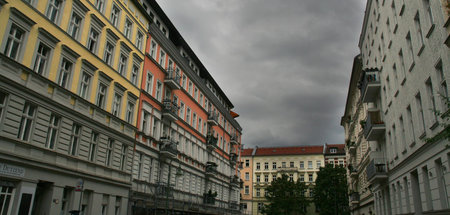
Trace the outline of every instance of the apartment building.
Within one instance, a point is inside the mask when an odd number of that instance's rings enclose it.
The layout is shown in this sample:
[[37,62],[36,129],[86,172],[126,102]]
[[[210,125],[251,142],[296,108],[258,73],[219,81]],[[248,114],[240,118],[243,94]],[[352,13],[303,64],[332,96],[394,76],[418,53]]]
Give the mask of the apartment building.
[[155,1],[142,1],[138,8],[151,21],[146,35],[147,41],[139,102],[136,151],[134,157],[133,186],[130,204],[134,214],[147,214],[151,211],[165,214],[169,210],[173,213],[218,214],[230,214],[239,213],[239,196],[240,186],[238,164],[242,128],[234,118],[237,114],[231,111],[233,105],[214,80],[210,74],[159,6]]
[[[121,16],[117,18],[117,23],[112,23],[109,17],[113,6],[102,1],[68,0],[7,0],[0,2],[0,34],[2,38],[0,61],[0,134],[1,196],[1,214],[34,214],[38,212],[45,214],[67,214],[73,210],[79,210],[83,213],[100,214],[126,214],[131,182],[132,159],[136,127],[137,97],[139,93],[140,75],[143,65],[144,51],[145,38],[139,36],[138,32],[144,32],[148,23],[138,18],[139,12],[131,10],[132,3],[116,2],[121,11]],[[119,53],[126,50],[132,57],[123,61],[119,60]],[[130,73],[132,60],[136,60],[135,64],[138,74]],[[125,26],[125,19],[131,22],[131,26]],[[101,42],[107,40],[111,43]]]
[[[357,185],[354,191],[358,193],[369,192],[373,201],[373,206],[369,211],[376,214],[406,214],[410,213],[421,214],[448,214],[450,210],[449,201],[450,196],[447,191],[450,187],[448,168],[449,168],[448,129],[445,121],[446,117],[435,113],[448,113],[448,97],[447,80],[449,75],[450,52],[446,43],[449,37],[448,26],[450,22],[448,14],[449,6],[447,1],[439,1],[419,0],[415,1],[393,0],[368,0],[359,43],[361,65],[361,69],[353,69],[346,109],[342,122],[346,132],[347,152],[356,171],[353,183]],[[357,209],[363,204],[361,194],[360,202],[352,201]],[[359,210],[354,214],[361,214]]]
[[323,155],[324,153],[324,159],[325,165],[329,164],[335,166],[333,167],[340,166],[346,166],[346,159],[345,144],[329,144],[325,143],[323,148],[324,150]]
[[[244,183],[244,190],[241,190],[243,208],[247,207],[246,214],[261,214],[261,210],[264,205],[268,203],[264,196],[266,195],[266,188],[270,183],[283,174],[286,174],[294,181],[300,180],[308,185],[313,185],[320,167],[324,166],[324,146],[297,146],[295,147],[277,147],[257,148],[244,149],[241,154],[241,159],[243,163],[243,168],[241,172],[241,179]],[[307,214],[315,214],[317,213],[312,202],[307,209]],[[305,195],[312,197],[311,187]]]
[[240,193],[241,199],[240,203],[242,210],[243,214],[252,214],[253,204],[252,194],[253,192],[253,157],[255,150],[255,148],[249,148],[247,149],[242,149],[241,152],[241,173],[240,177],[243,182],[243,188]]
[[[80,211],[84,214],[155,214],[162,210],[193,211],[198,214],[209,213],[237,212],[239,203],[239,190],[237,162],[239,154],[241,128],[235,119],[231,103],[159,7],[155,1],[57,0],[0,0],[0,35],[3,39],[0,48],[0,157],[1,214],[68,214],[72,211]],[[151,56],[153,42],[157,42],[158,55]],[[172,69],[184,78],[177,81],[172,74]],[[187,79],[189,88],[177,88]],[[183,101],[186,109],[179,108]],[[150,72],[155,76],[148,80]],[[165,99],[171,99],[170,105]]]

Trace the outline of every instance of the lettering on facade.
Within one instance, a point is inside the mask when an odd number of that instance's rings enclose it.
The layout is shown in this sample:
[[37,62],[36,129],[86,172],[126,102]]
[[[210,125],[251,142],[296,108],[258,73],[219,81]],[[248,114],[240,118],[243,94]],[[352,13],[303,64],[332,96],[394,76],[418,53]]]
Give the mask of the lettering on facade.
[[25,175],[25,168],[23,168],[15,166],[2,163],[0,163],[0,174],[19,177],[24,177]]

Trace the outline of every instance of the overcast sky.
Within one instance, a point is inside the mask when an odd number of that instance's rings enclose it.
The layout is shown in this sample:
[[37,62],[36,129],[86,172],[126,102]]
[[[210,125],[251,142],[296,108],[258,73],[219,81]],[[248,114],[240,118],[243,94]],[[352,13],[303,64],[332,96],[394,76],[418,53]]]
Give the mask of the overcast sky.
[[343,115],[353,59],[358,53],[358,41],[361,29],[365,4],[364,0],[157,0],[161,7],[234,105],[234,111],[241,115],[237,119],[243,129],[242,143],[247,147],[314,145],[344,143],[344,131],[340,124],[340,119]]

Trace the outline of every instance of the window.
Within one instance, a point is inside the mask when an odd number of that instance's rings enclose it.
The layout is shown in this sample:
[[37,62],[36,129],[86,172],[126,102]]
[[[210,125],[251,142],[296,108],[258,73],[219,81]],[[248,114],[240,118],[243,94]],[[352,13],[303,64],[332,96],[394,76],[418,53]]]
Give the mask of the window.
[[162,99],[162,84],[158,79],[157,81],[156,91],[155,98],[159,101],[163,100]]
[[313,174],[309,174],[308,177],[309,182],[313,182]]
[[264,169],[267,170],[269,169],[269,164],[270,163],[266,162],[264,164]]
[[337,153],[337,149],[335,148],[330,148],[330,153]]
[[294,162],[290,162],[290,166],[291,168],[294,167]]
[[8,35],[6,45],[3,53],[7,56],[15,60],[18,60],[19,54],[20,49],[22,49],[22,44],[24,40],[25,35],[25,31],[19,28],[16,24],[12,24]]
[[110,22],[111,20],[112,25],[113,25],[117,28],[119,23],[120,15],[120,11],[119,7],[114,4],[113,5],[111,11]]
[[143,39],[144,36],[142,32],[140,31],[138,31],[136,36],[136,40],[135,44],[138,49],[140,50],[142,49]]
[[12,201],[14,187],[1,185],[0,188],[0,205],[1,205],[0,209],[0,213],[3,214],[10,214],[10,208],[12,205],[13,199]]
[[124,28],[124,35],[129,39],[131,38],[132,26],[132,22],[127,18],[126,17]]
[[249,161],[247,158],[245,161],[245,167],[249,167],[250,162]]
[[186,84],[187,78],[183,73],[182,78],[182,88],[186,89]]
[[[414,20],[416,31],[417,36],[418,40],[418,46],[421,50],[424,44],[424,40],[422,31],[421,26],[420,17],[419,12],[417,12],[414,18]],[[418,55],[420,55],[420,52],[422,51],[419,51]]]
[[51,114],[47,134],[46,140],[45,147],[49,149],[54,149],[57,139],[58,131],[59,127],[60,117],[53,114]]
[[249,173],[247,172],[245,172],[245,180],[248,181],[249,179]]
[[260,168],[260,163],[258,161],[256,164],[256,169],[259,170]]
[[286,162],[282,162],[282,168],[286,168]]
[[300,182],[304,182],[304,174],[300,174],[299,178]]
[[300,169],[304,169],[304,161],[300,161]]
[[[256,196],[259,197],[260,197],[260,188],[256,188]],[[259,202],[258,205],[259,206]],[[257,208],[259,209],[259,207]]]
[[103,2],[106,0],[96,0],[95,5],[95,6],[97,9],[98,10],[101,12],[103,12],[104,7],[105,3]]
[[293,182],[293,174],[289,174],[289,181]]
[[179,117],[183,119],[185,119],[184,115],[184,111],[185,107],[184,108],[184,103],[180,101],[180,102]]
[[131,79],[130,81],[135,85],[137,85],[137,81],[139,72],[139,66],[135,65],[133,65],[132,70],[131,76],[130,79]]
[[41,75],[45,75],[45,70],[46,72],[48,62],[49,60],[51,49],[47,46],[41,42],[40,42],[38,47],[34,63],[33,71]]
[[135,104],[129,101],[127,105],[126,115],[125,119],[128,123],[132,124],[133,123],[134,113],[134,108]]
[[89,99],[89,91],[91,75],[90,76],[87,72],[83,72],[82,76],[80,80],[80,87],[79,93],[80,97],[84,98],[85,99]]
[[277,169],[277,164],[278,163],[274,162],[272,164],[272,169],[275,170]]
[[127,77],[126,76],[127,63],[128,59],[123,52],[120,56],[118,68],[119,75],[120,73],[123,77]]
[[153,82],[153,77],[152,73],[149,72],[151,71],[147,71],[146,87],[145,88],[146,92],[150,94],[150,95],[152,94]]
[[316,162],[316,167],[319,168],[321,167],[321,161],[319,160],[317,161]]
[[48,6],[46,14],[47,18],[51,21],[57,24],[60,14],[60,12],[62,4],[62,0],[49,0],[48,2]]
[[257,209],[259,211],[261,211],[263,209],[264,205],[264,203],[260,202],[258,202]]
[[120,117],[120,108],[121,104],[122,96],[116,92],[114,95],[114,97],[112,105],[112,114],[117,117]]
[[419,132],[421,135],[422,137],[425,133],[425,126],[424,115],[422,103],[421,96],[419,92],[416,96],[417,115],[417,117],[419,121],[420,130]]
[[189,81],[188,86],[188,92],[191,96],[192,94],[192,89],[193,85],[191,81]]
[[192,124],[192,126],[195,128],[193,129],[197,129],[197,114],[195,113],[193,113]]
[[275,173],[272,175],[272,181],[275,181],[277,177]]
[[75,123],[72,126],[71,138],[70,139],[69,155],[71,155],[76,156],[78,153],[79,139],[80,141],[81,126]]
[[435,70],[437,74],[438,82],[440,84],[439,89],[439,95],[441,99],[441,113],[445,113],[448,109],[449,103],[448,98],[449,100],[448,89],[443,71],[442,60],[439,60],[435,67]]
[[88,159],[89,161],[93,162],[95,161],[96,153],[98,142],[98,138],[99,134],[96,132],[92,131],[91,136],[90,144],[89,146]]
[[68,34],[75,39],[78,39],[79,33],[81,28],[82,20],[82,19],[78,13],[72,12],[72,16],[69,23]]
[[120,168],[121,170],[125,170],[126,165],[127,161],[128,148],[128,146],[123,144],[121,148],[120,161]]
[[8,95],[2,92],[0,92],[0,122],[1,120],[3,115],[3,111],[6,105],[7,96]]
[[156,42],[152,40],[151,42],[150,49],[150,56],[154,59],[156,60],[156,54],[157,44]]
[[189,124],[191,124],[190,115],[191,117],[191,109],[189,108],[187,108],[186,113],[186,122]]
[[194,89],[194,95],[193,96],[195,100],[198,100],[198,90],[195,86]]
[[429,23],[432,24],[434,23],[434,20],[432,10],[430,3],[430,0],[422,0],[424,8],[426,11],[428,18]]
[[114,146],[114,140],[110,138],[109,138],[107,143],[105,163],[106,166],[110,166],[111,164],[113,154]]
[[97,49],[97,47],[99,36],[99,32],[92,28],[91,27],[88,39],[87,47],[90,52],[95,53]]
[[159,63],[164,69],[165,67],[165,52],[161,49],[160,52]]
[[105,84],[101,83],[99,83],[98,90],[97,89],[97,94],[96,105],[101,108],[104,108],[106,99],[107,90],[107,86]]
[[269,175],[265,175],[264,178],[264,182],[269,182]]
[[437,110],[435,98],[432,83],[430,77],[426,82],[426,88],[429,100],[429,117],[431,121],[431,125],[434,126],[437,121],[437,116],[435,113]]
[[201,125],[202,127],[202,120],[199,116],[198,121],[198,130],[201,131],[202,130]]
[[64,58],[63,59],[61,63],[60,70],[60,72],[58,82],[59,85],[64,88],[69,88],[69,84],[72,71],[72,62]]
[[110,41],[106,42],[106,44],[104,52],[104,56],[103,60],[106,61],[104,62],[110,66],[112,66],[113,62],[113,58],[115,46],[110,42],[108,42]]
[[21,121],[19,127],[18,138],[25,141],[28,141],[32,128],[34,118],[36,107],[36,106],[26,102],[23,109],[22,114]]
[[308,169],[312,169],[313,168],[313,164],[312,161],[308,161]]
[[247,184],[245,187],[245,194],[248,195],[249,193],[249,187]]

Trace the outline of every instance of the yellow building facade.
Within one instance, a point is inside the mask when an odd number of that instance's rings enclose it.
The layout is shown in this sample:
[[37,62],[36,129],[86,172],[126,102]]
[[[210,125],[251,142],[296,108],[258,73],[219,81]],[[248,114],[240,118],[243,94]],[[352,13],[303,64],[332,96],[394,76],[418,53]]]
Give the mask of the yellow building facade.
[[[252,160],[251,169],[251,197],[245,196],[245,190],[246,180],[245,175],[241,178],[244,182],[244,189],[242,197],[242,203],[249,202],[250,210],[246,210],[251,214],[261,214],[261,210],[264,205],[268,203],[265,197],[266,193],[266,188],[277,178],[284,174],[288,175],[293,181],[301,181],[306,183],[306,185],[314,185],[319,169],[325,165],[324,161],[323,146],[300,146],[296,147],[281,147],[259,148],[251,149],[252,152],[248,159],[242,155],[242,161],[245,166],[245,159]],[[307,214],[318,214],[313,204],[310,204],[307,208]],[[311,186],[305,194],[308,197],[312,197]],[[241,171],[241,175],[246,172],[245,168]]]

